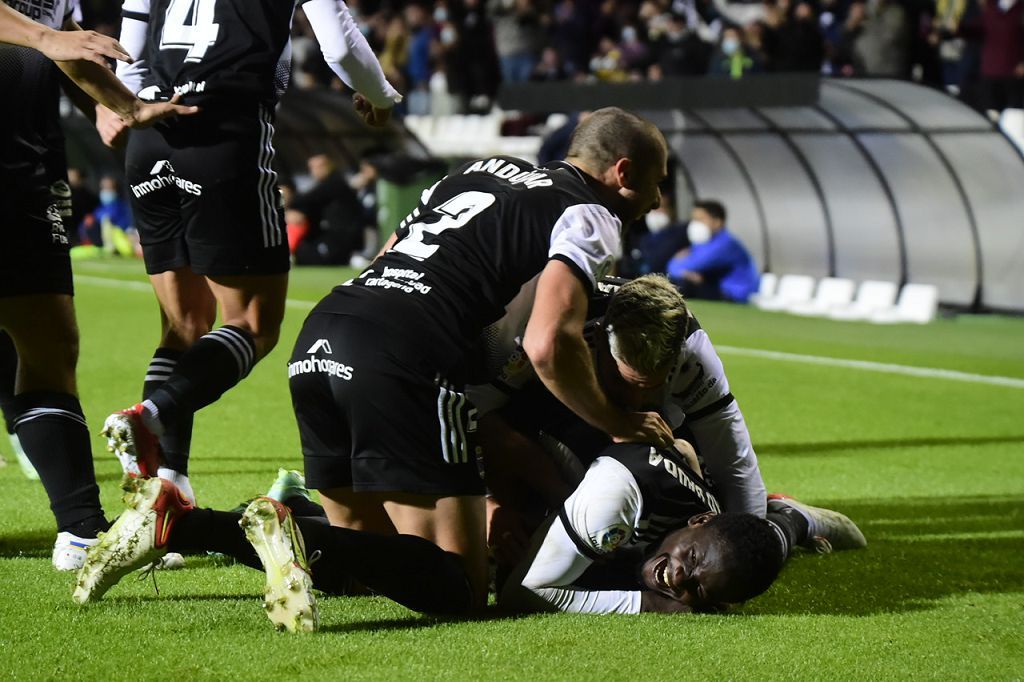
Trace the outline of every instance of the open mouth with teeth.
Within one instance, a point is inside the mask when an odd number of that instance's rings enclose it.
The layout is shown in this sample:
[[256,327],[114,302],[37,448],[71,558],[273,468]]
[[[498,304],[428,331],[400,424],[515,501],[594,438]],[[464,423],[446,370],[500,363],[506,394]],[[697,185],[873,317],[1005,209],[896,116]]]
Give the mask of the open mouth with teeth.
[[669,567],[669,558],[667,554],[659,558],[652,568],[652,576],[657,587],[662,590],[673,595],[678,594],[671,582]]

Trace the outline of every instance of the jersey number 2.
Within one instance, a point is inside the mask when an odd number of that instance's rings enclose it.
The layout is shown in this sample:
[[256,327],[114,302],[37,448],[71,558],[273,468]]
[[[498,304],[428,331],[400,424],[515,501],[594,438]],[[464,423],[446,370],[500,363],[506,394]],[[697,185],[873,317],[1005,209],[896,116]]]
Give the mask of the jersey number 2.
[[447,230],[462,227],[494,203],[496,199],[493,194],[475,191],[467,191],[453,197],[431,210],[442,216],[438,221],[431,223],[416,222],[408,226],[409,234],[394,244],[391,250],[408,255],[418,260],[426,260],[439,249],[439,245],[427,245],[423,240],[426,233],[437,235]]
[[202,60],[210,46],[214,44],[219,32],[219,24],[214,23],[216,0],[170,0],[166,13],[161,35],[160,49],[189,49],[184,62],[198,62]]

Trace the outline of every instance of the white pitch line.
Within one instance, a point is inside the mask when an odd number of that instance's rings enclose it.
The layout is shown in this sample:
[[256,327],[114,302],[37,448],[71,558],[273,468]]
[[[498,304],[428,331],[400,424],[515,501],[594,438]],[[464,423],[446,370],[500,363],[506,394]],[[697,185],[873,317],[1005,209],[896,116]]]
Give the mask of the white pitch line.
[[[929,378],[933,378],[1024,389],[1024,379],[1000,376],[975,374],[938,368],[919,367],[830,357],[799,354],[722,345],[717,345],[716,350],[722,353],[767,359],[820,365]],[[143,291],[149,293],[153,290],[149,284],[137,281],[76,274],[75,281],[81,283],[133,291]],[[287,307],[303,310],[310,310],[317,304],[313,302],[290,298],[285,301]]]
[[[152,293],[152,288],[150,284],[133,280],[125,280],[103,277],[89,275],[75,274],[74,278],[76,283],[81,283],[136,292]],[[311,310],[316,304],[313,302],[295,299],[286,299],[286,306],[292,308],[303,310]]]
[[983,375],[938,368],[919,367],[868,361],[789,353],[784,352],[719,345],[715,349],[722,353],[776,360],[854,369],[884,373],[905,375],[926,378],[933,378],[1024,389],[1024,379],[993,375]]

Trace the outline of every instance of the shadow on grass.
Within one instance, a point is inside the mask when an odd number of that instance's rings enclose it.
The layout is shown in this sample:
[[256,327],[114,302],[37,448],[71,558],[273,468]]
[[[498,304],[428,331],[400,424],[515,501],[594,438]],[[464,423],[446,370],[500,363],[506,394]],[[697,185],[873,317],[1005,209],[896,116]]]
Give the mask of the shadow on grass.
[[[341,633],[347,633],[383,630],[395,631],[425,628],[448,624],[457,624],[475,622],[508,621],[517,619],[526,616],[522,614],[514,614],[503,611],[494,606],[489,606],[485,611],[470,616],[456,617],[440,617],[412,614],[407,618],[393,618],[329,624],[321,627],[320,632]],[[349,599],[346,597],[325,597],[325,599]]]
[[858,616],[892,612],[907,612],[932,608],[936,601],[967,593],[993,594],[1024,593],[1024,497],[996,496],[952,498],[942,502],[933,498],[910,498],[898,501],[844,501],[836,507],[858,522],[868,541],[867,549],[823,556],[798,555],[789,562],[778,581],[767,593],[736,612],[751,614],[825,614]]
[[0,535],[0,558],[15,558],[19,557],[36,558],[49,558],[52,553],[53,544],[56,537],[56,531],[35,530],[27,532]]
[[755,445],[758,455],[768,454],[785,456],[818,455],[826,453],[865,450],[905,449],[909,448],[945,446],[969,446],[1011,444],[1024,444],[1024,435],[1011,435],[1005,436],[936,437],[930,438],[887,439],[872,440],[790,443],[768,443]]

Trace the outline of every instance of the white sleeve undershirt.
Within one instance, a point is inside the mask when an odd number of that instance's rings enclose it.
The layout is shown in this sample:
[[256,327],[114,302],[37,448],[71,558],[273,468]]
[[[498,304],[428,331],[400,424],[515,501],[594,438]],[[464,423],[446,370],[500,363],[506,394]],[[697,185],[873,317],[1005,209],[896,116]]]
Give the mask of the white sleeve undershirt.
[[349,12],[345,3],[338,0],[309,0],[301,5],[319,42],[324,57],[331,70],[348,86],[368,99],[377,108],[391,108],[403,98],[387,80],[379,62]]
[[[134,94],[138,95],[149,69],[148,64],[144,58],[147,39],[148,22],[124,16],[122,20],[119,41],[134,61],[130,64],[121,61],[117,62],[116,73],[118,77],[127,88]],[[148,17],[150,10],[150,0],[125,0],[122,7],[123,12],[139,13]]]
[[[635,614],[640,612],[641,594],[640,590],[585,590],[573,588],[573,584],[593,562],[574,542],[559,516],[553,514],[535,534],[528,558],[513,572],[502,594],[502,601],[513,608],[555,610],[576,613],[608,613]],[[609,554],[629,540],[642,503],[636,483],[629,471],[617,461],[601,456],[591,467],[578,488],[565,503],[565,517],[572,524],[574,535],[587,547],[590,554]]]

